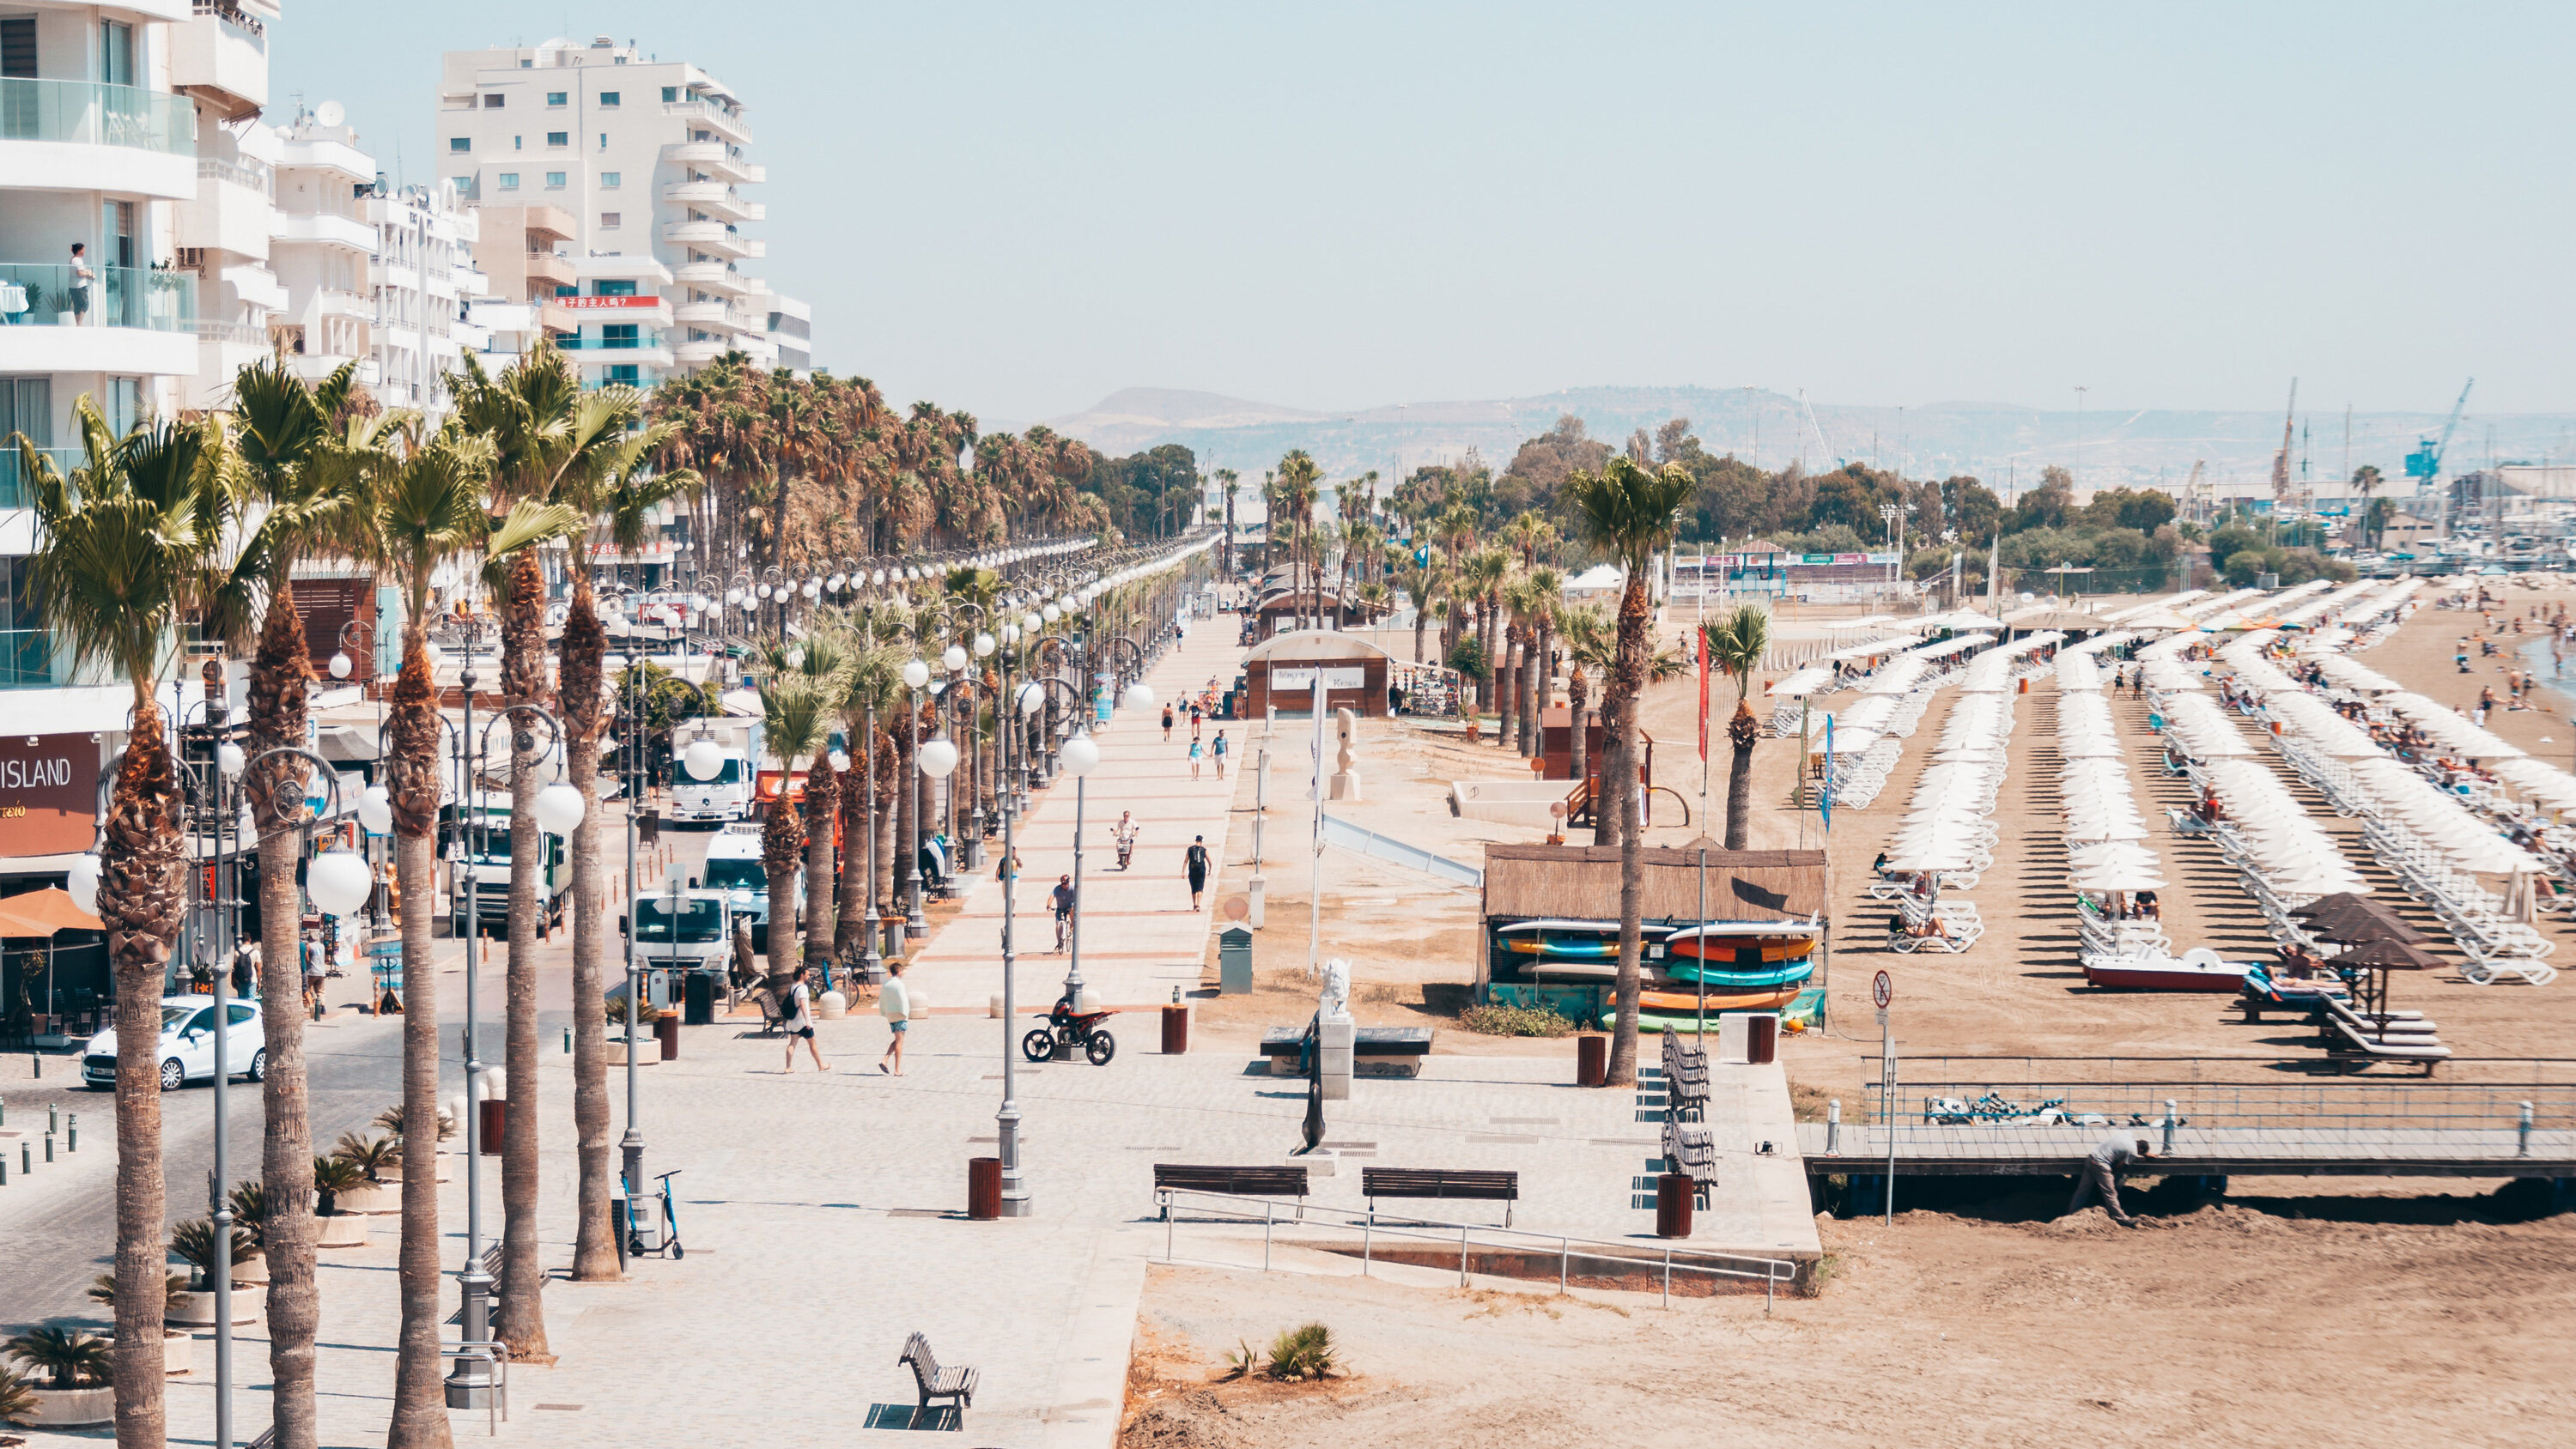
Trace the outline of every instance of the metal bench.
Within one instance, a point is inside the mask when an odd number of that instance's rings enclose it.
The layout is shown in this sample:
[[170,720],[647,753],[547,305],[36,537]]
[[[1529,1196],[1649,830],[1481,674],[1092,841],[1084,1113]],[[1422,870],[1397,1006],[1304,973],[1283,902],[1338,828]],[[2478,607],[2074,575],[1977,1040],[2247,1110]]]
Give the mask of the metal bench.
[[1512,1205],[1518,1198],[1518,1173],[1511,1170],[1416,1169],[1365,1167],[1362,1172],[1364,1194],[1369,1200],[1373,1214],[1375,1197],[1450,1200],[1503,1201],[1506,1205],[1505,1227],[1512,1225]]
[[1698,1042],[1685,1043],[1669,1025],[1663,1031],[1662,1064],[1668,1113],[1704,1118],[1710,1091],[1710,1080],[1705,1045]]
[[1188,1191],[1227,1195],[1268,1197],[1289,1196],[1302,1200],[1309,1192],[1307,1169],[1303,1164],[1235,1166],[1157,1163],[1154,1167],[1154,1187],[1160,1201],[1162,1221],[1170,1221],[1169,1191]]
[[979,1379],[979,1370],[971,1367],[942,1367],[924,1335],[917,1331],[909,1335],[898,1363],[910,1366],[916,1380],[918,1401],[911,1424],[917,1425],[920,1415],[931,1407],[934,1399],[952,1399],[961,1412],[971,1406],[973,1394]]

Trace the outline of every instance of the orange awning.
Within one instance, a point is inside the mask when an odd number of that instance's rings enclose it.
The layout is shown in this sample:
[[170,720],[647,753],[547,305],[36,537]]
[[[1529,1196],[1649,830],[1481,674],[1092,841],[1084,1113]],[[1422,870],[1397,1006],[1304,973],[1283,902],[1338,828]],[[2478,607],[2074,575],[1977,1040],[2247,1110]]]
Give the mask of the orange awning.
[[0,936],[49,938],[63,930],[103,930],[103,922],[97,917],[80,909],[68,892],[58,887],[47,888],[0,899]]

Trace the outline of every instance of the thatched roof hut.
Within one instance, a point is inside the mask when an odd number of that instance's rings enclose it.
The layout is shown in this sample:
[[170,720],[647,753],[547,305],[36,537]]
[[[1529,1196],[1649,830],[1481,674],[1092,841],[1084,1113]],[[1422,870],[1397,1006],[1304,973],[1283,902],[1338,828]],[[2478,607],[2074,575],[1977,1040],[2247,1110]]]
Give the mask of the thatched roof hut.
[[[1489,921],[1543,918],[1615,921],[1619,916],[1621,849],[1614,847],[1491,844],[1485,851],[1483,913]],[[1727,851],[1711,848],[1706,853],[1706,907],[1710,921],[1806,920],[1827,911],[1826,856],[1822,850]],[[1690,921],[1701,919],[1702,852],[1695,848],[1650,848],[1643,850],[1642,916],[1647,920]]]

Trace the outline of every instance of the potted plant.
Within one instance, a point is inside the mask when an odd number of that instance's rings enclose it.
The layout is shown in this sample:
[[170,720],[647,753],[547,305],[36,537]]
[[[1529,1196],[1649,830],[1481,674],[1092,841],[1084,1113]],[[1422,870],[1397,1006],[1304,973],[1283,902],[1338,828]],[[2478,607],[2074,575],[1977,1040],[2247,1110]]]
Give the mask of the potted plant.
[[371,1184],[363,1167],[341,1156],[317,1156],[314,1160],[314,1182],[316,1194],[316,1247],[364,1247],[369,1239],[361,1213],[344,1205],[350,1194],[364,1194]]
[[35,1406],[19,1420],[32,1426],[67,1428],[111,1423],[115,1413],[109,1340],[81,1330],[49,1326],[27,1329],[0,1346],[36,1375],[28,1387]]
[[[215,1226],[209,1218],[185,1220],[172,1228],[169,1255],[190,1268],[187,1291],[180,1296],[167,1321],[181,1327],[213,1326],[216,1321],[212,1276],[218,1249]],[[229,1233],[229,1264],[240,1265],[255,1253],[250,1236],[236,1224]],[[234,1323],[255,1322],[260,1302],[256,1295],[236,1292],[232,1306]]]
[[[382,1111],[373,1120],[373,1125],[380,1129],[392,1146],[392,1159],[377,1169],[382,1180],[399,1183],[406,1176],[403,1169],[405,1140],[402,1124],[402,1108],[397,1104]],[[439,1112],[437,1138],[441,1143],[452,1139],[458,1131],[457,1118],[452,1109],[442,1106]],[[447,1180],[442,1169],[438,1181]],[[434,1151],[431,1155],[434,1163],[437,1155]]]
[[[185,1329],[167,1327],[167,1322],[184,1308],[188,1280],[184,1275],[170,1274],[165,1278],[164,1299],[164,1339],[165,1375],[174,1377],[190,1372],[193,1367],[194,1334]],[[97,1275],[87,1293],[90,1298],[112,1309],[116,1297],[114,1274]],[[114,1340],[110,1334],[107,1339],[112,1348]]]
[[399,1212],[399,1194],[387,1185],[387,1171],[399,1163],[400,1149],[391,1137],[382,1136],[362,1136],[354,1132],[341,1135],[332,1155],[360,1169],[363,1181],[356,1187],[342,1189],[335,1194],[337,1210],[342,1213],[373,1214]]
[[4,1366],[0,1366],[0,1422],[24,1423],[36,1410],[38,1403],[33,1386],[22,1376]]
[[249,1240],[251,1256],[240,1261],[233,1274],[235,1286],[246,1284],[264,1286],[269,1280],[268,1267],[264,1254],[264,1233],[266,1210],[265,1185],[255,1180],[247,1180],[237,1184],[227,1195],[237,1230]]
[[[666,1013],[646,999],[637,1014],[634,1038],[635,1055],[638,1065],[653,1065],[660,1061],[659,1040],[649,1028]],[[611,1029],[607,1040],[607,1065],[624,1065],[626,1058],[627,1040],[623,1030],[627,1019],[627,1000],[622,995],[606,998],[604,1008],[606,1022]]]

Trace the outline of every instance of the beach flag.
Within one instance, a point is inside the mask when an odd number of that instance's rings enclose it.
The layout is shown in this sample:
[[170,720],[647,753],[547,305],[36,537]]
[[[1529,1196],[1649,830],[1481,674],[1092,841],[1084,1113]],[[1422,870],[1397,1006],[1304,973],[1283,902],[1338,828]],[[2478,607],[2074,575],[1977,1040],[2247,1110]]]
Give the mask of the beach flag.
[[1699,693],[1698,712],[1699,755],[1705,763],[1709,756],[1709,716],[1710,694],[1709,648],[1706,630],[1702,628],[1693,633],[1696,643]]

